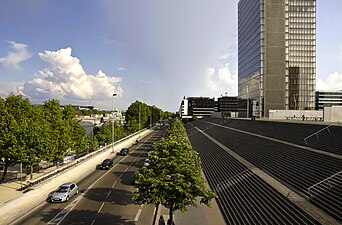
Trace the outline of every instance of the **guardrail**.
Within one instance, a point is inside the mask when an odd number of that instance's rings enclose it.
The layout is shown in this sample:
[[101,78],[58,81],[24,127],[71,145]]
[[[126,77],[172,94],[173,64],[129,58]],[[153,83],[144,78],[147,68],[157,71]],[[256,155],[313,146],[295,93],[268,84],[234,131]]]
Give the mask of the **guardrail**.
[[129,139],[140,134],[141,133],[147,129],[145,127],[145,129],[125,137],[111,144],[101,147],[97,150],[79,158],[75,159],[75,161],[74,161],[57,169],[44,175],[34,179],[28,181],[29,185],[27,186],[33,186],[43,181],[55,176],[72,167],[78,164],[79,163],[84,161],[106,150],[116,144],[120,143]]
[[330,125],[326,127],[321,129],[321,130],[318,131],[304,138],[304,141],[306,145],[308,145],[307,140],[309,138],[315,135],[317,138],[318,140],[319,138],[318,133],[322,132],[323,130],[327,129],[330,134],[330,132],[329,127],[333,125]]
[[311,199],[313,197],[310,191],[312,189],[320,184],[325,182],[327,181],[331,189],[332,187],[332,186],[330,182],[328,181],[331,179],[336,176],[340,174],[342,174],[342,171],[338,172],[323,180],[311,186],[307,189],[309,194],[310,194]]

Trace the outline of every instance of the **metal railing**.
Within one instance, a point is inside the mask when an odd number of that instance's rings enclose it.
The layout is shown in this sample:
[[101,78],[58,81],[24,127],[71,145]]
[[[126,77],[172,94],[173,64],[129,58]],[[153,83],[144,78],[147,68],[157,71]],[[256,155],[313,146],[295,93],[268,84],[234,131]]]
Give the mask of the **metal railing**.
[[319,138],[318,133],[319,133],[325,130],[326,128],[330,134],[330,132],[329,127],[333,125],[330,125],[326,127],[321,129],[321,130],[318,131],[304,138],[304,141],[306,145],[308,145],[307,140],[309,138],[313,136],[316,136],[318,140]]
[[310,191],[310,190],[319,185],[325,182],[329,182],[328,183],[331,189],[332,187],[332,186],[329,180],[336,176],[340,174],[342,174],[342,171],[338,172],[334,174],[327,178],[326,178],[323,180],[311,186],[307,189],[309,194],[310,194],[311,199],[313,196],[311,192]]

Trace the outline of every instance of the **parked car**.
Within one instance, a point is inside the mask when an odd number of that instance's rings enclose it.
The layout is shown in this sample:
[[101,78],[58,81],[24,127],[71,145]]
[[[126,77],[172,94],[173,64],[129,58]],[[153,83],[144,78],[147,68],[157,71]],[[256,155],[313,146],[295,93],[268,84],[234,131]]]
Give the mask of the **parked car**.
[[124,156],[128,155],[129,153],[129,149],[127,148],[122,148],[119,153],[119,155]]
[[110,169],[113,165],[113,161],[110,159],[106,159],[100,164],[99,169]]
[[66,184],[62,184],[57,190],[52,193],[50,198],[51,202],[66,202],[73,196],[79,192],[78,187],[76,184],[77,183],[64,183]]

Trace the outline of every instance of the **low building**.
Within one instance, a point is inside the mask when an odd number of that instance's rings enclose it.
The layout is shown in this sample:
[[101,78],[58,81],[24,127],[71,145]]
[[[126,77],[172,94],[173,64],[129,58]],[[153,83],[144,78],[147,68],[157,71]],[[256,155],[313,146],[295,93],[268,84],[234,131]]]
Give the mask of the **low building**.
[[323,110],[325,106],[326,107],[337,106],[342,106],[342,92],[341,90],[339,91],[316,91],[315,96],[315,106],[316,110]]
[[181,104],[179,110],[179,114],[182,119],[189,119],[195,117],[200,118],[207,117],[211,116],[211,113],[217,111],[216,103],[214,98],[206,97],[184,97],[181,102]]

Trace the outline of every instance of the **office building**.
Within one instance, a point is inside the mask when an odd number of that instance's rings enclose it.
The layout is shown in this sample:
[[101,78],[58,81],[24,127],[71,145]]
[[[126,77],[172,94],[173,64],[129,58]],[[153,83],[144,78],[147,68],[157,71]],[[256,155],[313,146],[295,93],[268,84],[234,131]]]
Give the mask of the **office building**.
[[249,99],[254,104],[251,108],[254,110],[251,114],[262,117],[264,116],[268,117],[268,111],[272,109],[291,110],[315,110],[315,104],[316,56],[316,0],[240,0],[238,3],[238,98]]
[[211,116],[211,113],[216,111],[217,109],[216,103],[214,98],[204,97],[184,97],[181,102],[181,104],[179,110],[179,114],[182,119],[189,119],[193,117],[202,118],[207,116]]
[[316,91],[316,101],[315,106],[316,104],[316,110],[323,110],[325,106],[326,107],[337,106],[342,106],[342,91]]

